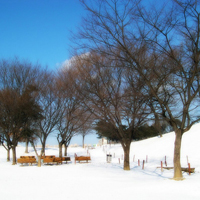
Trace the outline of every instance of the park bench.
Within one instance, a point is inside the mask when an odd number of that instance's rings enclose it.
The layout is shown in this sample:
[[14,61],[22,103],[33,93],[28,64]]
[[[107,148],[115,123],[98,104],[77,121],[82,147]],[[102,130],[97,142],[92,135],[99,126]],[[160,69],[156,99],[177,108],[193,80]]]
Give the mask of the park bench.
[[17,163],[21,163],[23,166],[24,163],[28,163],[30,165],[34,164],[32,163],[37,163],[35,156],[21,156],[19,157],[21,158],[17,159]]
[[62,161],[65,161],[67,164],[67,161],[71,161],[71,158],[69,157],[62,157]]
[[[195,168],[189,168],[191,169],[187,168],[183,168],[182,166],[181,170],[185,172],[195,173],[193,172],[195,172]],[[168,169],[166,170],[174,169],[174,167],[163,167],[163,169]],[[160,168],[160,167],[159,166],[159,168]]]
[[43,163],[50,164],[55,164],[53,163],[60,164],[58,163],[62,164],[62,159],[58,157],[52,156],[42,156],[41,159],[43,159]]
[[88,163],[89,160],[90,162],[91,158],[90,156],[77,156],[75,153],[75,165],[77,160],[78,161],[79,161],[80,164],[80,161],[86,161]]

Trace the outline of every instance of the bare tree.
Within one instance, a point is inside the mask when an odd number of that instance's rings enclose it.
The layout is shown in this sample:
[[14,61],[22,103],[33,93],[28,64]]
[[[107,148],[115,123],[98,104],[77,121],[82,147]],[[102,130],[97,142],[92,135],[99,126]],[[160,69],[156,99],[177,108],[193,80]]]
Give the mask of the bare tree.
[[62,157],[62,147],[64,144],[65,148],[65,157],[67,153],[67,148],[73,136],[75,136],[83,125],[87,120],[88,117],[86,115],[87,111],[85,107],[83,107],[82,102],[82,100],[77,90],[76,89],[75,84],[76,74],[74,74],[72,69],[71,71],[70,67],[69,69],[61,69],[56,80],[57,94],[62,106],[62,109],[59,114],[58,122],[56,126],[57,134],[57,138],[59,145],[59,156]]
[[40,87],[40,91],[38,101],[39,105],[42,107],[43,111],[42,116],[43,114],[43,119],[39,122],[40,132],[37,133],[37,136],[42,145],[42,155],[44,154],[45,156],[45,151],[46,141],[48,137],[55,129],[59,119],[59,113],[62,109],[59,98],[58,98],[56,89],[55,85],[56,85],[55,79],[52,73],[46,71],[40,76],[39,87]]
[[[84,58],[78,59],[77,60],[78,77],[76,82],[77,84],[77,89],[82,96],[87,98],[82,101],[85,105],[90,111],[94,117],[94,119],[98,125],[99,125],[101,121],[102,126],[99,126],[102,130],[106,127],[111,130],[113,130],[109,132],[109,138],[115,137],[121,144],[123,148],[124,152],[124,170],[130,170],[129,159],[129,155],[131,142],[134,134],[139,126],[146,122],[148,114],[147,113],[147,108],[144,103],[145,99],[141,92],[142,86],[136,79],[134,85],[131,89],[134,95],[130,95],[130,88],[124,78],[125,74],[123,69],[121,67],[117,67],[123,63],[108,60],[104,57],[94,53],[92,53]],[[108,68],[107,66],[113,66],[112,68]],[[105,133],[105,131],[100,131],[101,133]],[[134,100],[138,97],[138,101]]]
[[1,114],[0,125],[2,131],[4,135],[4,139],[6,143],[6,147],[8,154],[8,161],[9,159],[9,151],[12,147],[13,157],[13,164],[16,164],[16,147],[18,143],[22,140],[27,132],[27,124],[30,124],[39,119],[41,110],[38,104],[36,103],[34,94],[36,90],[35,81],[39,72],[38,65],[33,66],[31,63],[27,62],[19,61],[18,59],[14,59],[9,61],[3,59],[0,64],[0,104],[1,108],[0,110]]
[[39,106],[31,95],[33,91],[33,89],[28,88],[21,94],[23,95],[19,95],[15,90],[9,89],[4,90],[0,91],[0,126],[4,135],[4,140],[6,141],[7,145],[8,146],[4,146],[8,152],[8,159],[6,160],[9,160],[9,151],[12,147],[13,157],[13,164],[16,164],[16,147],[18,143],[22,141],[26,138],[28,138],[32,137],[32,131],[31,126],[38,120],[42,117],[41,114],[41,110]]
[[107,56],[111,59],[116,58],[126,63],[122,67],[130,68],[141,77],[146,85],[146,90],[152,98],[155,111],[158,115],[166,120],[174,130],[176,135],[174,151],[174,179],[178,180],[182,179],[182,175],[180,159],[181,145],[182,135],[192,127],[192,125],[200,120],[198,113],[200,105],[196,102],[199,97],[199,41],[200,27],[199,1],[191,0],[177,1],[179,0],[165,1],[164,4],[149,6],[142,4],[142,1],[126,1],[118,0],[108,1],[104,0],[98,1],[93,1],[81,0],[81,2],[88,12],[87,18],[84,18],[79,34],[76,40],[79,50],[89,51],[93,50]]
[[88,121],[83,123],[81,127],[79,129],[79,135],[83,136],[82,137],[82,146],[84,149],[85,145],[85,137],[90,134],[91,134],[92,128],[92,124],[90,120],[88,120]]

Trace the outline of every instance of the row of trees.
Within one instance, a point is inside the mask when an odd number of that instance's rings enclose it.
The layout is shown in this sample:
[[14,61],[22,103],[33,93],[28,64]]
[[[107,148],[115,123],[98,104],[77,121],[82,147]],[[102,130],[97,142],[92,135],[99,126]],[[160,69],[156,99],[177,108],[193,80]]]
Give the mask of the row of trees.
[[[85,134],[86,129],[90,130],[87,122],[90,116],[85,108],[81,106],[79,95],[74,90],[73,82],[70,82],[67,74],[60,71],[54,75],[47,70],[43,68],[38,64],[34,65],[26,61],[21,61],[17,59],[11,60],[1,60],[0,65],[0,134],[1,144],[7,149],[7,160],[10,161],[10,151],[12,148],[13,156],[13,164],[16,164],[16,147],[19,142],[26,142],[26,144],[31,143],[35,150],[38,157],[45,154],[45,147],[47,139],[51,133],[56,134],[60,149],[59,156],[62,157],[62,146],[65,145],[65,156],[67,153],[67,148],[72,137],[79,132]],[[42,145],[42,149],[39,156],[35,148],[35,144],[38,140]],[[85,131],[81,130],[82,125],[84,125]]]
[[[1,107],[2,117],[0,126],[3,134],[1,138],[7,141],[7,149],[12,148],[14,153],[17,142],[21,139],[23,134],[31,133],[29,139],[32,143],[35,137],[39,138],[44,148],[46,139],[51,132],[58,130],[57,138],[60,145],[67,145],[71,136],[80,129],[85,133],[93,125],[100,135],[117,139],[121,143],[124,150],[124,169],[129,171],[129,154],[131,141],[146,123],[154,120],[156,130],[161,133],[161,121],[165,121],[175,132],[174,165],[174,179],[182,179],[180,156],[182,135],[196,123],[200,121],[199,112],[199,97],[200,93],[199,74],[199,58],[200,52],[199,47],[200,25],[199,0],[180,0],[163,1],[163,4],[148,6],[141,0],[79,0],[88,12],[87,17],[83,18],[83,22],[78,34],[74,35],[75,47],[75,54],[68,67],[59,71],[55,77],[49,72],[39,70],[38,66],[27,66],[23,68],[21,63],[17,62],[11,63],[1,62]],[[23,110],[19,103],[27,98],[28,105],[33,105],[29,111]],[[11,109],[7,105],[9,101],[11,105],[18,103]],[[12,98],[6,98],[6,94],[10,94]],[[11,110],[16,111],[16,115],[11,114]],[[12,103],[13,98],[20,98]],[[13,122],[7,124],[7,120]]]
[[[70,67],[67,72],[71,78],[70,82],[74,82],[75,89],[78,93],[81,99],[82,106],[86,108],[87,112],[91,115],[90,120],[93,129],[95,129],[100,137],[106,137],[111,140],[120,142],[124,151],[124,170],[130,170],[129,153],[130,155],[130,146],[132,141],[157,135],[163,131],[164,124],[161,117],[155,120],[154,113],[151,107],[152,101],[149,94],[146,90],[146,86],[142,78],[128,68],[123,69],[122,67],[124,63],[115,59],[112,60],[103,55],[92,51],[89,53],[79,55],[81,56],[76,56],[72,59]],[[153,124],[148,127],[147,123]]]
[[[107,58],[91,52],[90,54],[74,57],[68,66],[61,69],[53,75],[47,70],[38,65],[33,65],[27,62],[23,62],[16,59],[8,61],[2,60],[0,66],[2,72],[0,78],[1,85],[0,94],[0,124],[1,142],[7,151],[7,160],[10,161],[10,151],[12,148],[13,156],[13,164],[16,164],[16,147],[19,142],[26,142],[26,152],[28,152],[28,144],[31,143],[39,159],[45,152],[46,141],[50,134],[54,133],[57,139],[59,146],[59,156],[62,157],[62,146],[65,145],[65,155],[67,155],[67,148],[72,138],[75,134],[79,133],[84,137],[94,128],[101,137],[106,137],[112,140],[120,141],[124,149],[125,155],[124,169],[129,169],[129,152],[132,139],[139,139],[151,136],[155,136],[160,130],[157,126],[152,127],[144,126],[145,123],[152,120],[152,112],[149,105],[149,96],[144,92],[145,88],[142,79],[134,74],[129,70],[122,70],[121,66],[122,62],[111,61]],[[42,149],[39,156],[35,146],[38,140],[42,145]],[[160,125],[160,120],[156,122]],[[113,67],[107,68],[108,65]]]
[[163,119],[172,127],[175,132],[174,165],[174,179],[178,180],[182,178],[181,164],[180,160],[181,150],[181,142],[183,134],[191,128],[193,124],[200,121],[199,112],[199,104],[200,86],[199,82],[200,30],[200,5],[198,0],[180,0],[163,1],[156,5],[147,5],[147,1],[137,0],[79,0],[87,11],[87,15],[83,20],[78,33],[74,35],[75,48],[77,56],[76,63],[79,73],[77,73],[78,80],[76,86],[82,96],[87,96],[87,101],[84,103],[96,119],[96,122],[101,123],[101,129],[109,128],[110,135],[114,134],[121,143],[125,153],[124,169],[129,170],[129,151],[131,138],[137,128],[147,120],[153,116],[156,120],[156,126],[159,127],[159,119]]

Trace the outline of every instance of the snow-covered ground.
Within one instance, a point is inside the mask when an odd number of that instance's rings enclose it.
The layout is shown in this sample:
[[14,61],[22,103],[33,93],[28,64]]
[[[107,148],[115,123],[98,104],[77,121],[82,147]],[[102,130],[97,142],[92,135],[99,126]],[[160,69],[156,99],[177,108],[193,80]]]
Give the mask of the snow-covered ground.
[[[80,200],[102,200],[106,199],[113,200],[131,199],[140,200],[174,200],[200,200],[200,124],[197,124],[188,132],[184,134],[182,144],[182,153],[181,155],[182,167],[187,167],[187,156],[192,168],[195,167],[195,173],[189,176],[187,173],[184,173],[185,181],[175,181],[170,179],[173,177],[173,170],[164,170],[162,173],[159,167],[161,161],[165,162],[166,155],[168,166],[173,166],[173,161],[174,133],[165,134],[162,138],[157,137],[137,142],[133,142],[131,146],[131,152],[130,156],[131,166],[131,171],[123,171],[123,152],[120,145],[109,145],[88,150],[92,159],[91,163],[77,164],[74,163],[74,152],[78,155],[87,155],[87,149],[79,148],[68,148],[68,154],[71,158],[71,162],[67,164],[57,165],[42,165],[40,168],[35,165],[31,166],[25,166],[17,165],[13,166],[11,162],[6,162],[6,152],[4,148],[0,146],[0,199],[5,200],[37,200],[53,200],[57,199]],[[58,155],[58,148],[48,148],[45,155]],[[17,158],[24,154],[24,147],[17,147]],[[141,162],[146,159],[148,155],[148,161],[145,165],[143,170],[141,166],[138,166],[138,158]],[[112,154],[112,163],[106,163],[106,153]],[[29,155],[35,155],[33,150],[29,148]]]

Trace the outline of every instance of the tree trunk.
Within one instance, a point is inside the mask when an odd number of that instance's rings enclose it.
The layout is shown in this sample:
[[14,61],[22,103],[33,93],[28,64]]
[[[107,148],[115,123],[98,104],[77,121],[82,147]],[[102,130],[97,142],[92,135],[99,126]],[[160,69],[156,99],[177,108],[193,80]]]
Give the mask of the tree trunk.
[[130,170],[130,161],[129,157],[130,151],[130,142],[128,143],[123,146],[124,154],[124,170]]
[[27,138],[26,141],[25,153],[28,153],[28,146],[29,142]]
[[13,162],[12,165],[13,165],[17,164],[16,153],[16,146],[13,146],[12,149],[13,158]]
[[182,172],[181,167],[180,157],[181,153],[181,147],[182,133],[180,129],[179,128],[176,132],[175,130],[175,139],[174,154],[174,179],[177,180],[183,180]]
[[8,144],[7,147],[3,144],[2,144],[5,149],[6,149],[7,153],[7,162],[11,161],[10,160],[10,149],[11,149]]
[[81,135],[83,136],[82,139],[82,146],[84,149],[84,141],[85,135]]
[[36,166],[41,167],[41,160],[42,150],[39,156],[35,146],[34,142],[30,142],[35,152],[38,159],[38,165]]
[[41,156],[38,156],[38,165],[36,166],[41,167]]
[[59,157],[62,158],[62,147],[63,143],[61,142],[59,142]]
[[[31,144],[35,152],[37,157],[38,157],[38,153],[35,146],[34,142],[31,142]],[[41,152],[41,154],[42,154],[42,153]]]
[[45,154],[45,142],[43,142],[42,145],[42,150],[41,150],[43,157]]
[[67,156],[67,147],[68,147],[65,143],[64,145],[64,156]]
[[7,162],[11,161],[10,160],[10,149],[8,147],[7,152]]

